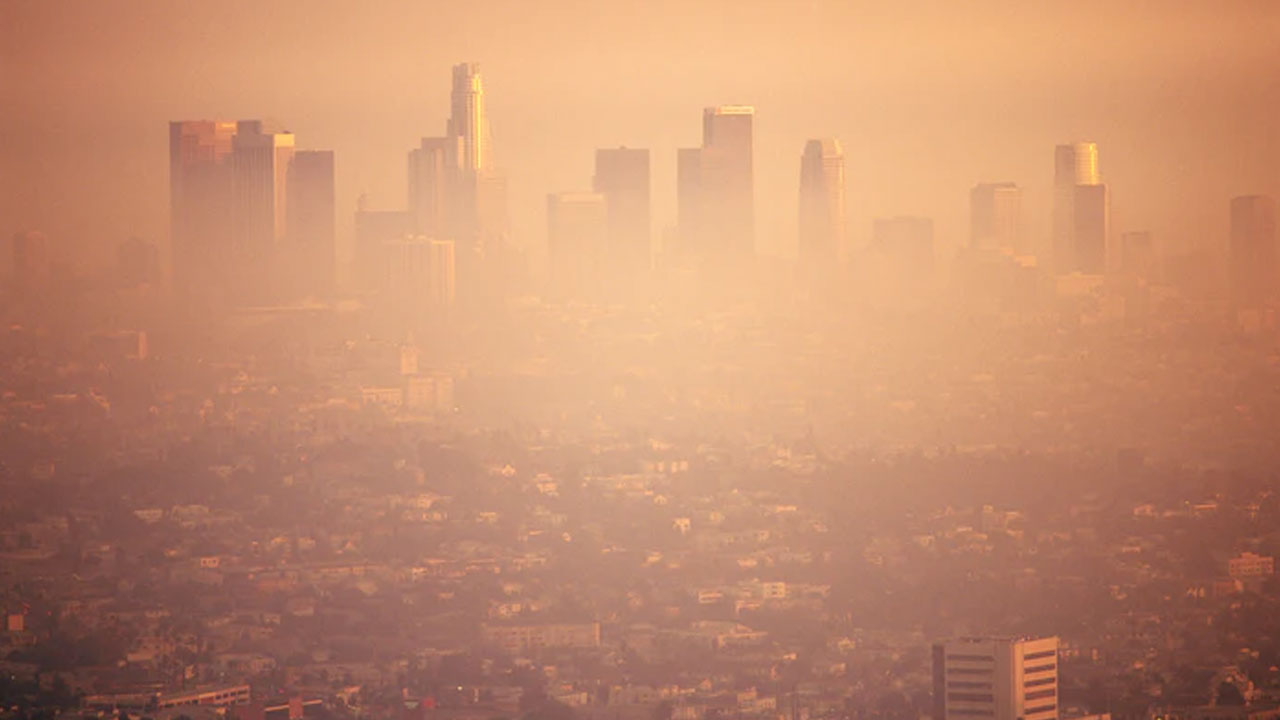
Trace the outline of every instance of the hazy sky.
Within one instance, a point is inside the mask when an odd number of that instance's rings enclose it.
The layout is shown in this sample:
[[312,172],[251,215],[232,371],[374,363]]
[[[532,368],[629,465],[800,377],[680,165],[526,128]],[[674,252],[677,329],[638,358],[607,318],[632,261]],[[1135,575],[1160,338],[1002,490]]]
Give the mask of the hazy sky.
[[1113,188],[1113,230],[1150,229],[1162,243],[1224,242],[1228,198],[1241,193],[1280,193],[1280,3],[1275,0],[1004,2],[700,1],[572,2],[567,0],[328,2],[305,0],[191,2],[0,0],[0,233],[37,227],[68,247],[110,248],[131,234],[167,242],[167,122],[172,119],[272,117],[296,132],[300,146],[336,150],[340,246],[344,246],[357,194],[368,193],[375,208],[404,207],[406,151],[423,135],[441,135],[447,114],[450,65],[467,59],[483,63],[498,163],[508,171],[516,242],[542,247],[546,192],[589,188],[593,148],[622,144],[653,149],[656,237],[674,218],[674,151],[699,142],[701,107],[721,103],[755,104],[759,249],[793,255],[799,156],[807,137],[837,136],[846,148],[852,230],[862,242],[874,216],[905,213],[935,216],[941,246],[954,246],[967,232],[967,189],[980,180],[1013,180],[1025,186],[1028,230],[1046,235],[1054,143],[1078,138],[1098,141],[1104,180]]

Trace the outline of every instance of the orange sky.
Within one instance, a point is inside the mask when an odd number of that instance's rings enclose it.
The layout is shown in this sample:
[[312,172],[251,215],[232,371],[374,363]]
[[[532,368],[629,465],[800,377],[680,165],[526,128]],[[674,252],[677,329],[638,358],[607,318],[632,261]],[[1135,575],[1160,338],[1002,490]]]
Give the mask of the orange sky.
[[167,230],[167,122],[172,119],[274,117],[297,133],[300,146],[336,150],[340,232],[345,236],[356,195],[367,191],[375,207],[403,207],[405,153],[422,135],[440,135],[447,114],[449,67],[473,59],[484,65],[497,161],[509,171],[516,242],[542,247],[546,192],[589,187],[593,148],[622,144],[653,149],[656,235],[674,220],[674,150],[699,141],[701,107],[722,102],[757,106],[757,198],[760,251],[794,255],[797,167],[805,138],[834,134],[847,152],[851,228],[861,242],[875,216],[911,212],[935,217],[941,247],[955,246],[967,233],[967,189],[980,180],[1014,180],[1025,186],[1028,230],[1047,233],[1053,143],[1077,138],[1099,142],[1103,178],[1112,187],[1114,232],[1150,228],[1161,243],[1224,242],[1228,197],[1280,190],[1280,1],[881,2],[774,0],[421,2],[222,1],[218,3],[6,0],[0,3],[0,235],[35,227],[85,255],[135,234],[164,243]]

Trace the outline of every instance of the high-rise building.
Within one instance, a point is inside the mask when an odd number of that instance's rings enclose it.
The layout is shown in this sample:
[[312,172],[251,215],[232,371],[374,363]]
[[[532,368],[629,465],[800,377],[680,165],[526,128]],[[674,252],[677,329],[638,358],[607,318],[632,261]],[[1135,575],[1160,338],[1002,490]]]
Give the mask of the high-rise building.
[[1041,638],[960,638],[938,643],[933,646],[933,720],[1057,720],[1059,714],[1057,657],[1059,640],[1055,637]]
[[240,121],[234,136],[232,158],[234,170],[235,216],[237,223],[237,249],[248,259],[258,260],[268,258],[279,242],[285,238],[287,225],[288,172],[295,149],[295,139],[292,133],[270,131],[259,121]]
[[1075,273],[1100,274],[1105,272],[1107,261],[1107,239],[1109,220],[1109,199],[1106,186],[1101,182],[1098,166],[1098,149],[1094,142],[1079,142],[1056,146],[1055,152],[1054,198],[1051,254],[1057,274]]
[[409,163],[410,209],[415,231],[429,236],[446,238],[456,241],[458,273],[461,297],[468,306],[486,303],[501,295],[509,279],[506,247],[509,225],[506,178],[494,163],[489,119],[487,115],[485,91],[479,63],[464,63],[453,66],[450,111],[444,138],[424,140],[422,146],[410,154]]
[[801,159],[798,224],[798,254],[801,265],[814,270],[834,267],[842,257],[846,240],[845,177],[844,155],[838,139],[811,139],[806,143]]
[[461,168],[470,173],[474,173],[491,167],[490,150],[490,131],[485,106],[485,97],[479,63],[463,63],[454,66],[452,72],[451,113],[447,126],[446,136],[461,138]]
[[733,264],[749,258],[754,252],[753,118],[755,110],[749,106],[719,106],[706,108],[703,115],[703,140],[701,148],[680,150],[678,156],[678,190],[682,225],[680,233],[687,248],[714,265]]
[[1230,233],[1229,246],[1232,293],[1237,303],[1256,307],[1274,298],[1280,255],[1277,248],[1276,223],[1276,202],[1268,196],[1251,195],[1232,198],[1230,205]]
[[205,301],[220,300],[231,274],[233,237],[234,179],[231,159],[233,138],[236,134],[237,123],[225,121],[176,121],[170,123],[170,225],[173,286],[179,293]]
[[[170,123],[170,160],[171,222],[174,287],[202,304],[260,304],[294,300],[303,289],[295,280],[305,278],[306,294],[327,283],[322,277],[332,277],[333,217],[333,158],[331,152],[297,151],[293,134],[277,130],[263,121],[182,121]],[[306,259],[294,251],[304,247]]]
[[619,281],[633,280],[650,268],[651,233],[650,155],[647,149],[624,148],[598,149],[595,156],[594,191],[604,196],[607,210],[608,261],[614,274]]
[[332,151],[298,150],[293,154],[288,171],[287,213],[288,239],[281,269],[281,282],[290,282],[290,295],[296,297],[326,297],[332,292],[335,276],[335,257],[336,253],[334,156]]
[[408,205],[415,232],[434,238],[453,238],[459,233],[456,224],[460,219],[454,205],[454,193],[461,176],[461,162],[464,153],[463,144],[464,140],[460,135],[435,138],[423,138],[419,148],[410,151],[408,159]]
[[549,195],[547,201],[549,260],[552,292],[564,298],[583,299],[597,299],[603,289],[604,278],[601,271],[607,252],[608,230],[608,212],[606,196],[600,193],[564,192]]
[[1021,212],[1021,189],[1013,182],[981,183],[972,188],[970,194],[970,235],[969,248],[976,250],[995,250],[1010,253],[1023,254],[1025,250],[1022,246],[1020,234]]

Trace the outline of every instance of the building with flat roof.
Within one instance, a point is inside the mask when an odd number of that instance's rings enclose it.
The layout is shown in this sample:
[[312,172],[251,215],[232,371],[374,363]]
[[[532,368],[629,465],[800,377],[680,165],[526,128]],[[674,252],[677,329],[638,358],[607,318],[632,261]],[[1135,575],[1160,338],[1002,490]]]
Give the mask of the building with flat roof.
[[934,720],[1058,720],[1058,637],[1041,638],[957,638],[936,643],[933,648]]

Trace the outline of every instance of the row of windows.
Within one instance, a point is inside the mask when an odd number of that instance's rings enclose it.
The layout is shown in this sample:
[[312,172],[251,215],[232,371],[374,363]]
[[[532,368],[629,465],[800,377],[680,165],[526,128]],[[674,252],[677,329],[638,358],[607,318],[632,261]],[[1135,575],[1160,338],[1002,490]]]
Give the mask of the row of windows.
[[1025,674],[1034,673],[1055,670],[1056,668],[1056,663],[1047,664],[1023,668]]
[[993,702],[994,698],[992,694],[957,692],[949,692],[947,695],[947,700],[975,702]]
[[946,660],[951,661],[977,661],[994,662],[995,658],[993,656],[983,655],[957,654],[946,654]]
[[1051,689],[1042,690],[1028,693],[1025,696],[1025,700],[1033,700],[1045,698],[1051,698],[1056,697],[1056,689],[1051,688]]
[[1056,650],[1051,650],[1045,651],[1025,654],[1023,658],[1025,661],[1056,656]]
[[963,708],[958,708],[954,709],[949,709],[947,714],[958,716],[985,716],[989,717],[994,716],[994,711],[985,709]]
[[993,675],[993,669],[967,668],[948,668],[946,673],[953,675]]
[[1028,688],[1033,687],[1054,684],[1056,681],[1056,677],[1044,677],[1041,678],[1024,681],[1024,687]]
[[1025,711],[1027,715],[1051,711],[1056,710],[1056,704],[1051,704],[1047,705],[1039,706],[1028,708]]
[[992,688],[992,682],[961,681],[950,681],[946,683],[948,688]]

